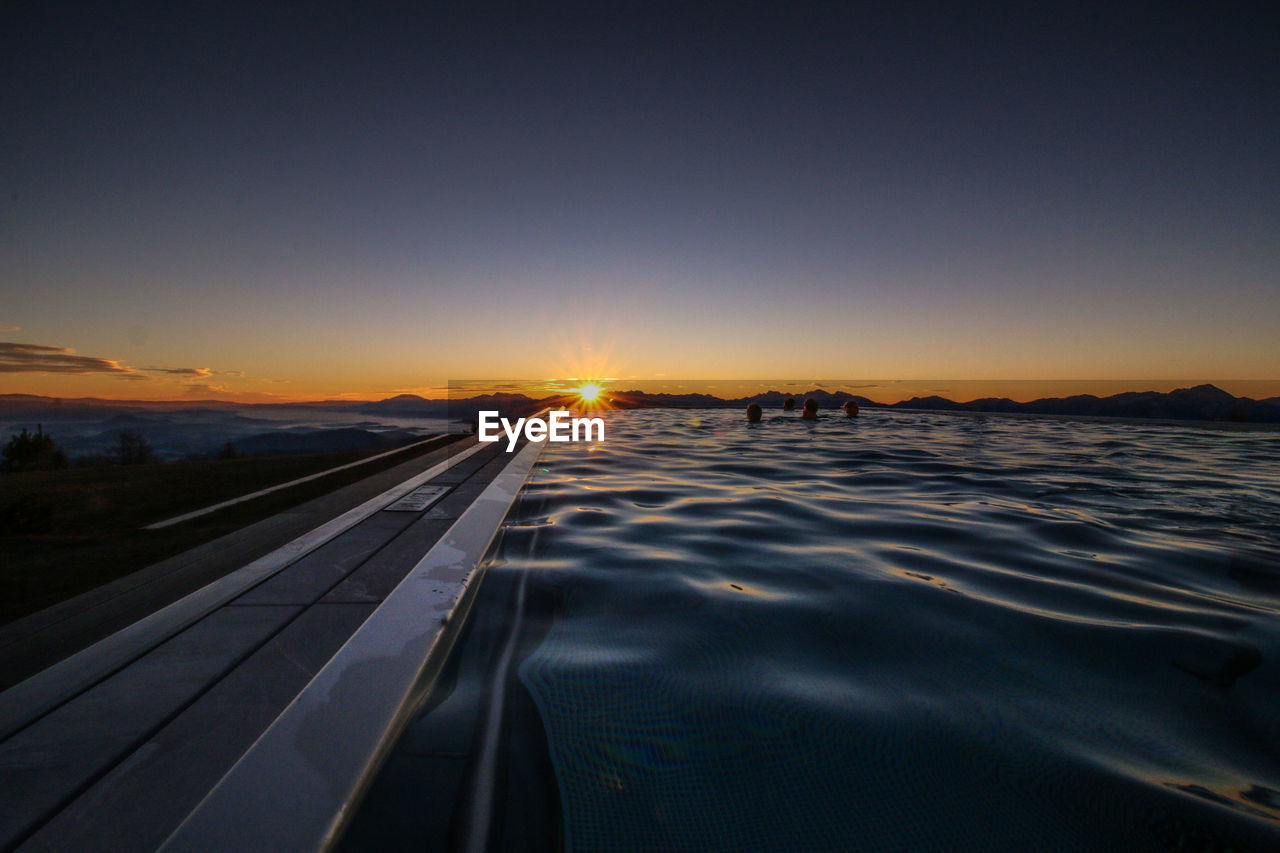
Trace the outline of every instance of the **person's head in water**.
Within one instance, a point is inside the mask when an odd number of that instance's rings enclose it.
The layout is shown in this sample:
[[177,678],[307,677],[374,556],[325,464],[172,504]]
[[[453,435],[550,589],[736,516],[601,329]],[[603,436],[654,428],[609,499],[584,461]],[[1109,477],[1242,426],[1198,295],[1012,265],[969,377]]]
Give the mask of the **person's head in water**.
[[807,420],[816,420],[818,417],[818,403],[814,398],[809,398],[804,401],[802,417]]
[[795,410],[796,401],[793,397],[789,397],[784,400],[783,405],[783,409],[787,411]]
[[843,407],[845,413],[848,418],[852,418],[857,416],[859,412],[859,408],[856,402],[851,400],[845,402]]
[[748,423],[757,423],[761,421],[762,413],[762,409],[760,405],[756,403],[752,403],[748,405],[746,412]]

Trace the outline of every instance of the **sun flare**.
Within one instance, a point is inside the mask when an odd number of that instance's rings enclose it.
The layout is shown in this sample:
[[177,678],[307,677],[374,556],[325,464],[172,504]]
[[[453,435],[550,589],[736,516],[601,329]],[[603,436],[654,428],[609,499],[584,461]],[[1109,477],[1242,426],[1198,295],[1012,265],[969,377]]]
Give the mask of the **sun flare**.
[[578,387],[570,387],[566,390],[571,395],[568,405],[574,410],[585,413],[597,413],[612,408],[612,400],[603,383],[597,380],[583,381]]

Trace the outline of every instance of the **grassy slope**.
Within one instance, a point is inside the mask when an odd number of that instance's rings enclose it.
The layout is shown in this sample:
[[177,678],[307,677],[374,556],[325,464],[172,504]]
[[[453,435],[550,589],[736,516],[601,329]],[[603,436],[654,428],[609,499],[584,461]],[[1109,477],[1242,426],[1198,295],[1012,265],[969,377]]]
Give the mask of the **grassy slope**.
[[386,448],[290,456],[161,463],[140,466],[76,469],[0,475],[0,505],[29,495],[54,507],[49,530],[41,534],[0,536],[0,624],[6,623],[193,547],[435,449],[447,442],[440,440],[242,503],[170,528],[143,532],[141,526],[383,452]]

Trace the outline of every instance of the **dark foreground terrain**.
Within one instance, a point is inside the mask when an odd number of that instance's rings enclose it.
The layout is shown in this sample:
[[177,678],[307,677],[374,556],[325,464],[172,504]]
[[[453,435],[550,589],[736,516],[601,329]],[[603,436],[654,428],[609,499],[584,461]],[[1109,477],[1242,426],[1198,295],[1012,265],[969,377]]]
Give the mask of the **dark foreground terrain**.
[[25,472],[0,475],[0,625],[9,622],[264,518],[440,447],[459,436],[445,436],[375,461],[311,480],[162,530],[142,530],[146,525],[384,452],[386,448],[286,456],[173,462],[144,465]]

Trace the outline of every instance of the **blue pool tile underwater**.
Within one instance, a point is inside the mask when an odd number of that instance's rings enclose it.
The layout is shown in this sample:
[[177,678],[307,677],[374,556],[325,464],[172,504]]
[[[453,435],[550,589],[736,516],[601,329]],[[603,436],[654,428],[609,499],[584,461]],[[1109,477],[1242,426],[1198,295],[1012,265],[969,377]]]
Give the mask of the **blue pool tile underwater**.
[[[612,414],[601,445],[548,445],[513,512],[469,626],[444,679],[398,744],[343,841],[347,849],[442,849],[480,840],[494,850],[1083,850],[1280,849],[1280,461],[1280,436],[1163,426],[872,412],[852,421],[829,413],[813,424],[779,411],[750,426],[737,411],[644,410]],[[490,729],[500,732],[489,751],[479,745]]]

